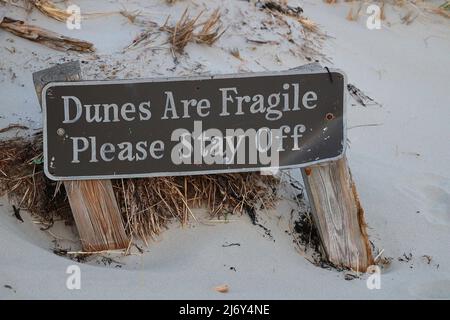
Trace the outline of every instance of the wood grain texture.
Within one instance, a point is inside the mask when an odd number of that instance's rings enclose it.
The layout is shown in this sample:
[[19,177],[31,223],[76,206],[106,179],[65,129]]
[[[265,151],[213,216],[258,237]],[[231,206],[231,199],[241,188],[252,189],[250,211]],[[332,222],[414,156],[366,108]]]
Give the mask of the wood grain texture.
[[349,268],[356,271],[365,272],[368,266],[374,264],[364,218],[364,211],[360,203],[354,183],[345,157],[339,160],[309,167],[301,170],[310,202],[314,221],[318,229],[328,259],[334,266]]
[[111,181],[109,180],[87,180],[85,181],[69,181],[64,183],[74,218],[84,250],[89,252],[106,250],[123,249],[128,247],[129,241],[124,229],[123,223],[115,197]]
[[4,16],[0,21],[0,28],[20,37],[31,41],[40,43],[56,50],[65,51],[94,52],[95,50],[92,43],[85,41],[69,37],[59,34],[47,29],[42,28],[38,26],[29,24],[24,21],[18,20]]
[[[88,180],[86,181],[65,181],[64,184],[77,228],[81,239],[83,250],[91,252],[96,251],[120,249],[126,249],[129,244],[129,240],[126,234],[122,219],[113,190],[112,184],[110,180]],[[72,81],[81,79],[81,69],[79,63],[75,61],[62,64],[43,70],[37,72],[33,74],[33,79],[39,102],[41,102],[41,93],[43,88],[47,83],[55,81]]]

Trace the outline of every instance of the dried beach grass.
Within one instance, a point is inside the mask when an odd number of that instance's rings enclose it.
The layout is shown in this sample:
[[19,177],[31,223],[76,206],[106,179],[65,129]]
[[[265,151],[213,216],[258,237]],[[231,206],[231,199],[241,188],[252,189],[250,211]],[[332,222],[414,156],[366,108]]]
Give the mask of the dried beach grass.
[[57,7],[52,1],[48,0],[28,0],[30,3],[45,15],[56,20],[64,22],[72,15],[65,10]]
[[298,20],[303,27],[307,30],[311,32],[318,33],[320,33],[320,30],[317,24],[313,21],[308,18],[303,17],[299,17]]
[[58,7],[53,1],[47,0],[0,0],[0,3],[3,3],[21,8],[29,12],[34,8],[38,9],[41,12],[45,15],[51,18],[59,21],[64,22],[69,18],[71,14],[66,12],[66,10]]
[[260,207],[272,208],[277,200],[276,192],[279,180],[273,176],[261,175],[257,173],[236,173],[234,174],[200,175],[196,176],[147,178],[114,180],[113,184],[117,200],[126,222],[126,229],[130,236],[139,238],[145,241],[160,234],[170,221],[177,220],[185,225],[190,219],[197,219],[191,209],[198,208],[206,208],[209,212],[211,217],[220,217],[227,214],[241,214]]
[[0,22],[0,28],[1,28],[18,36],[32,41],[40,43],[57,50],[65,51],[92,52],[94,51],[94,47],[92,43],[77,39],[68,37],[34,25],[28,24],[23,21],[5,17]]
[[222,26],[220,21],[221,15],[219,9],[216,9],[206,21],[202,24],[202,28],[199,32],[194,35],[196,42],[211,45],[219,39],[226,30],[224,28],[221,32]]
[[146,14],[141,12],[140,10],[136,10],[130,11],[125,8],[122,10],[118,11],[119,14],[128,19],[129,22],[135,25],[142,27],[150,28],[154,28],[158,27],[158,24],[150,19]]
[[[211,217],[219,217],[229,214],[237,214],[248,213],[254,215],[255,210],[262,208],[272,208],[278,199],[277,191],[280,182],[278,178],[270,175],[261,175],[257,173],[234,173],[227,174],[129,179],[118,179],[112,181],[117,201],[126,226],[126,231],[131,238],[143,239],[144,243],[160,234],[167,226],[170,221],[177,220],[184,224],[196,216],[191,212],[193,208],[208,208]],[[12,201],[48,223],[56,217],[71,221],[72,217],[69,204],[64,186],[59,183],[47,179],[43,172],[42,157],[42,132],[30,138],[18,138],[0,141],[0,195],[6,194]]]
[[434,8],[433,10],[434,12],[443,16],[447,18],[450,18],[450,1],[447,1],[441,5],[437,8]]
[[[162,31],[168,32],[170,36],[170,42],[174,50],[178,53],[182,53],[187,44],[192,41],[199,43],[203,43],[211,45],[217,41],[227,29],[221,31],[222,27],[220,20],[221,15],[218,9],[214,11],[206,21],[202,23],[197,23],[203,12],[202,10],[195,18],[190,18],[189,15],[188,9],[186,9],[178,21],[174,26],[170,26],[168,23],[170,17],[168,17],[165,23],[160,29]],[[203,27],[197,34],[195,31],[199,27]]]
[[46,178],[43,172],[42,165],[42,134],[38,134],[30,138],[18,138],[10,140],[0,140],[0,195],[6,194],[21,208],[25,208],[45,221],[50,222],[55,215],[71,220],[70,208],[65,196],[61,191],[59,184]]
[[169,33],[170,37],[170,42],[174,50],[179,53],[183,52],[186,45],[193,39],[194,35],[194,30],[196,27],[196,23],[202,13],[201,11],[195,18],[191,19],[188,13],[188,9],[186,9],[178,21],[174,26],[169,26],[168,21],[170,17],[168,17],[164,25],[160,29],[161,31],[165,31]]

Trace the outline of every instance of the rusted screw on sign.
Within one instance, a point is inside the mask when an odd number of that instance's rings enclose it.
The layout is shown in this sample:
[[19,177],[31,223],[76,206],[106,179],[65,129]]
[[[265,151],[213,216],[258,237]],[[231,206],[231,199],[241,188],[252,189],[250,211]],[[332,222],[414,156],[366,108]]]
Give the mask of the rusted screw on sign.
[[326,120],[328,120],[329,121],[334,119],[334,117],[333,113],[327,113],[326,116]]
[[64,136],[65,132],[66,131],[62,128],[58,128],[60,129],[57,129],[57,134],[60,136]]

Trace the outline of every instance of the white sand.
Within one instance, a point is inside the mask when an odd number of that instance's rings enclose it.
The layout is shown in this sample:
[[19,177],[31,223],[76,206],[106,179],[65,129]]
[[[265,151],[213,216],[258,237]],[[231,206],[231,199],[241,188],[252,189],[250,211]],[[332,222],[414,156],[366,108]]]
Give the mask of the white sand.
[[[0,202],[0,299],[33,298],[55,299],[70,298],[231,298],[304,298],[374,298],[450,298],[450,104],[448,72],[450,68],[450,21],[433,15],[422,15],[409,26],[398,23],[398,13],[388,9],[387,15],[392,24],[370,32],[365,26],[365,18],[361,17],[357,23],[345,20],[348,5],[329,6],[319,1],[300,1],[306,14],[335,39],[326,39],[324,51],[332,60],[332,65],[346,71],[349,81],[383,105],[362,107],[353,102],[348,107],[349,159],[366,214],[371,240],[393,260],[391,266],[382,272],[380,290],[367,290],[365,276],[351,281],[344,280],[344,273],[317,268],[299,254],[291,236],[284,231],[291,228],[288,204],[283,204],[274,212],[262,214],[262,223],[271,230],[273,238],[265,236],[262,229],[252,225],[248,217],[233,217],[230,223],[193,223],[182,229],[176,223],[156,241],[151,243],[144,254],[121,258],[122,268],[93,263],[79,264],[52,253],[52,237],[39,229],[23,211],[24,224],[12,217],[12,210],[5,198]],[[291,55],[287,42],[277,46],[248,44],[244,37],[280,40],[272,32],[256,29],[264,15],[245,2],[231,1],[221,5],[222,10],[230,10],[223,20],[228,25],[232,17],[239,26],[240,11],[244,10],[253,17],[242,30],[231,29],[211,48],[193,44],[187,47],[188,56],[180,58],[180,64],[176,69],[166,50],[150,51],[139,49],[123,54],[119,53],[141,30],[117,15],[84,21],[82,30],[68,31],[63,24],[50,20],[35,12],[28,17],[29,21],[62,33],[94,42],[99,58],[96,62],[89,54],[80,57],[90,62],[82,66],[86,78],[102,77],[97,68],[101,63],[118,67],[117,78],[150,77],[156,75],[190,74],[192,69],[202,72],[221,73],[286,69],[306,63],[304,59]],[[0,30],[0,128],[19,121],[38,129],[41,125],[41,116],[30,74],[52,64],[76,58],[76,54],[66,55],[19,38]],[[170,9],[158,1],[133,1],[133,7],[148,9],[155,21],[162,23]],[[67,290],[66,285],[66,267],[75,263],[81,267],[81,290]],[[121,7],[113,1],[77,1],[85,11],[104,11],[109,3],[112,11]],[[71,231],[61,226],[50,229],[54,235],[67,236]],[[215,292],[212,287],[227,283],[231,290],[225,294]],[[230,55],[228,49],[239,47],[243,63]],[[202,4],[222,1],[190,1],[192,10],[199,10]],[[172,16],[178,16],[185,7],[182,3],[170,8]],[[413,255],[410,262],[397,261],[404,253]],[[7,14],[24,19],[19,11]],[[423,255],[433,257],[429,265]],[[241,246],[221,247],[237,242]],[[13,55],[5,48],[17,50]],[[153,46],[162,43],[162,37]]]

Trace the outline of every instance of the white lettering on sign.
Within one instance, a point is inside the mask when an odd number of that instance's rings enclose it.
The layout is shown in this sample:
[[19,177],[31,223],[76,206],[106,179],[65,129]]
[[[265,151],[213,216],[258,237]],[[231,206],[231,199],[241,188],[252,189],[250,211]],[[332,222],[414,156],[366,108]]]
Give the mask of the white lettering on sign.
[[297,167],[339,158],[345,150],[345,120],[344,103],[345,75],[336,71],[319,71],[315,73],[303,73],[299,70],[266,74],[239,76],[220,76],[134,81],[127,80],[111,81],[84,81],[47,84],[43,91],[44,129],[44,171],[49,178],[56,180],[69,180],[97,178],[138,177],[200,173],[236,172]]
[[72,96],[62,96],[64,108],[64,119],[63,123],[74,123],[83,118],[89,123],[95,122],[99,123],[118,122],[122,120],[127,121],[133,121],[137,118],[142,121],[145,121],[151,119],[150,101],[145,101],[140,103],[137,108],[133,103],[126,103],[119,107],[117,104],[110,104],[106,103],[102,104],[95,104],[91,105],[89,104],[83,105],[79,98]]

